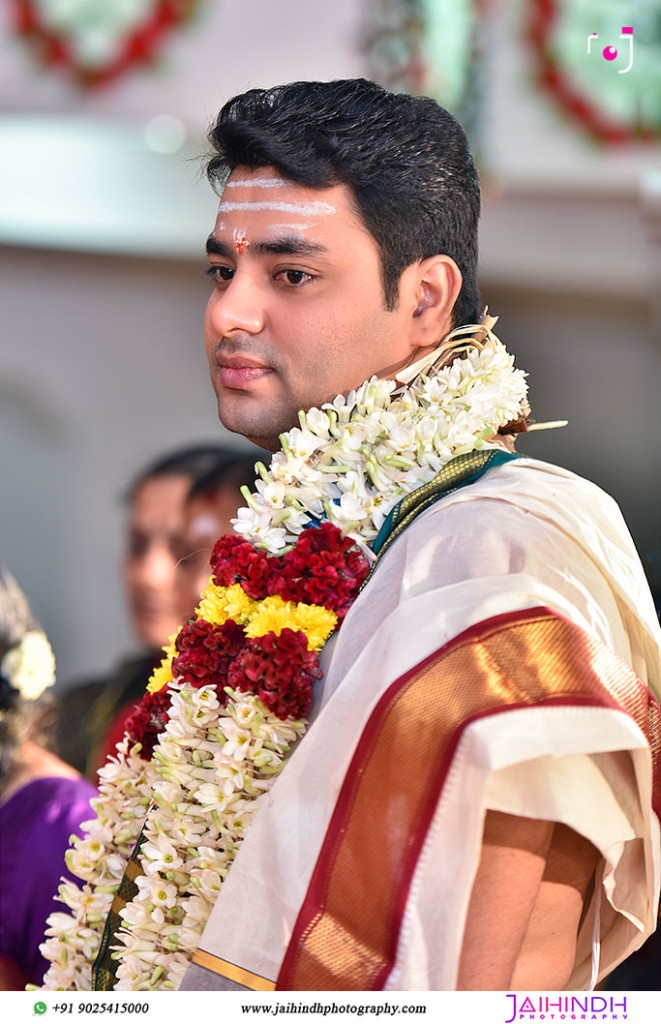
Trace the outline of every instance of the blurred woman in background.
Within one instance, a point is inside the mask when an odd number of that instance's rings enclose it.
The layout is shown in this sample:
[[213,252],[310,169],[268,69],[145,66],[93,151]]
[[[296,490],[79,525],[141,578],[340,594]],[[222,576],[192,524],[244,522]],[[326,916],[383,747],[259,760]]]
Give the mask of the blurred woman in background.
[[[254,484],[254,458],[242,458],[239,452],[220,445],[191,445],[161,455],[136,475],[127,493],[127,534],[123,572],[128,611],[133,631],[142,649],[122,658],[110,671],[64,688],[58,711],[55,735],[55,750],[66,761],[95,782],[96,773],[124,735],[124,724],[145,692],[150,675],[163,656],[162,647],[192,615],[201,590],[194,587],[200,574],[189,571],[190,559],[200,561],[206,572],[203,587],[208,579],[208,560],[216,537],[232,528],[229,521],[243,500],[239,490],[242,483]],[[215,534],[203,545],[195,535],[193,549],[185,536],[184,517],[189,493],[200,480],[213,480],[213,495],[209,501]],[[182,591],[180,565],[188,582]],[[221,510],[219,521],[215,511]]]
[[54,683],[54,659],[49,643],[33,617],[23,592],[0,560],[0,990],[20,990],[28,983],[40,984],[48,964],[39,951],[48,915],[63,908],[54,898],[62,875],[70,877],[63,858],[72,833],[79,832],[81,822],[94,816],[89,801],[97,792],[80,774],[44,747],[44,730],[50,707],[41,695]]

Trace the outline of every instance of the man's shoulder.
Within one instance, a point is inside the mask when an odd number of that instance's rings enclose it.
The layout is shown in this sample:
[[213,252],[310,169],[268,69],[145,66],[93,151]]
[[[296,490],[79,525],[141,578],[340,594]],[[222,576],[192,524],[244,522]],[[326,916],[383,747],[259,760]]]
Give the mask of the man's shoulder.
[[127,656],[108,671],[91,677],[75,679],[62,688],[61,699],[67,703],[83,704],[87,705],[102,693],[106,692],[110,688],[117,689],[122,693],[137,681],[142,683],[142,689],[158,659],[155,651]]
[[562,488],[565,493],[573,492],[578,496],[585,492],[601,495],[605,501],[614,503],[614,499],[596,483],[572,470],[554,463],[548,462],[526,455],[519,454],[517,458],[496,465],[472,484],[454,493],[458,496],[463,493],[476,495],[481,492],[497,491],[515,488],[517,492],[525,493],[529,490],[552,494],[556,488]]
[[138,700],[144,694],[147,682],[158,657],[153,651],[127,657],[105,675],[76,681],[58,695],[56,718],[54,725],[54,749],[61,758],[81,771],[85,771],[87,756],[119,706],[125,704],[130,700]]
[[596,483],[566,468],[522,455],[516,459],[494,467],[477,480],[446,495],[419,516],[412,525],[424,533],[425,519],[429,518],[437,524],[454,508],[453,519],[467,512],[470,505],[470,515],[475,518],[488,517],[491,521],[499,519],[499,511],[504,514],[516,509],[525,514],[562,528],[573,520],[582,521],[588,513],[595,523],[609,524],[609,529],[627,531],[617,502]]
[[629,533],[615,501],[595,484],[562,467],[523,457],[492,468],[476,481],[444,495],[410,522],[379,560],[358,609],[373,600],[390,610],[433,591],[451,601],[459,586],[468,584],[482,592],[493,586],[497,591],[517,587],[528,596],[533,586],[555,586],[563,570],[586,579],[596,572],[610,582],[614,574],[621,578],[621,586],[638,590],[642,583],[640,563]]

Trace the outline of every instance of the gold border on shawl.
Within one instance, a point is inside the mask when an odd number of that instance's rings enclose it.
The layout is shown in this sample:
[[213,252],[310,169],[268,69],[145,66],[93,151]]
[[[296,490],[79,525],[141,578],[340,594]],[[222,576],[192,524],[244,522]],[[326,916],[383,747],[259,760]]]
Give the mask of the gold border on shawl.
[[137,878],[141,876],[144,872],[138,861],[132,860],[128,862],[125,872],[126,877],[132,882],[135,882]]
[[634,718],[650,743],[654,765],[659,766],[658,708],[640,678],[603,645],[546,608],[497,617],[471,629],[392,685],[374,710],[361,738],[341,791],[276,986],[283,990],[372,990],[381,988],[394,962],[398,933],[412,875],[457,745],[465,727],[477,717],[534,705],[582,705],[617,708]]
[[255,991],[275,991],[275,983],[263,977],[198,948],[192,959],[192,963],[205,968],[215,973]]

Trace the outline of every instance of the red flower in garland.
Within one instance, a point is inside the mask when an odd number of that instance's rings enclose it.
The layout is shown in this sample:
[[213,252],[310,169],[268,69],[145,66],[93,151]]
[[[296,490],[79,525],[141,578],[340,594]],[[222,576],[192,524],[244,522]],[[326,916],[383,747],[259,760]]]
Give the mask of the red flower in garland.
[[302,532],[294,548],[281,558],[282,566],[271,578],[269,585],[269,594],[278,595],[284,599],[321,605],[336,612],[340,621],[344,618],[369,570],[369,563],[355,543],[351,539],[343,537],[339,528],[327,521],[316,527],[311,527]]
[[199,619],[192,622],[181,629],[175,641],[175,648],[178,653],[172,660],[172,675],[179,681],[187,682],[196,687],[207,685],[214,685],[219,695],[224,698],[223,689],[226,684],[229,666],[246,642],[244,630],[237,623],[230,619],[218,627],[203,619]]
[[[172,660],[172,672],[176,679],[194,686],[213,685],[224,702],[224,686],[257,694],[267,708],[281,719],[303,717],[310,709],[313,682],[321,677],[317,654],[308,650],[306,634],[285,627],[278,636],[272,631],[261,637],[247,639],[243,628],[231,619],[218,627],[201,618],[183,627],[175,640],[176,655]],[[369,571],[369,564],[358,547],[333,524],[326,522],[302,532],[294,548],[284,556],[270,556],[235,535],[223,535],[214,546],[211,563],[216,586],[230,586],[238,582],[251,599],[258,600],[277,594],[285,600],[321,605],[336,612],[341,622]],[[142,743],[141,757],[150,759],[158,736],[165,726],[171,695],[166,687],[157,692],[146,694],[127,723],[127,731],[132,741]]]
[[268,595],[267,585],[269,578],[280,560],[276,558],[269,558],[264,551],[256,549],[248,542],[233,534],[228,534],[220,537],[214,546],[210,560],[213,576],[213,582],[218,586],[229,586],[239,583],[247,595],[254,600],[261,600]]
[[228,684],[235,689],[255,693],[269,710],[283,720],[289,717],[298,718],[306,714],[311,706],[313,681],[322,676],[316,652],[308,650],[307,640],[304,633],[286,628],[278,635],[270,632],[263,636],[248,641],[228,672]]
[[171,694],[168,687],[164,687],[155,693],[147,692],[125,723],[125,733],[129,736],[130,746],[139,742],[142,746],[140,753],[140,757],[145,760],[150,760],[159,735],[164,729],[168,719],[168,712],[171,701]]

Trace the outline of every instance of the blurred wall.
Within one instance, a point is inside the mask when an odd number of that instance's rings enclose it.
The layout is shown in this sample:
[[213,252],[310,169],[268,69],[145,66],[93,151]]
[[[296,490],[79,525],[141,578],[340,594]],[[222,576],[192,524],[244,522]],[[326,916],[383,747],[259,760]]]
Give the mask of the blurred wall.
[[[213,218],[214,198],[197,179],[201,132],[226,97],[245,88],[295,78],[343,77],[364,71],[359,39],[363,5],[353,0],[324,5],[298,0],[242,5],[216,0],[201,5],[195,22],[165,47],[162,65],[154,72],[140,71],[103,93],[82,94],[54,73],[40,73],[6,29],[7,4],[0,11],[0,56],[5,66],[0,121],[14,127],[17,115],[68,128],[82,124],[120,128],[116,165],[106,162],[91,173],[65,197],[70,174],[45,145],[27,207],[37,214],[22,242],[11,219],[11,197],[0,221],[0,307],[3,313],[0,370],[1,548],[54,642],[61,681],[105,667],[131,645],[119,584],[123,515],[119,495],[136,468],[163,449],[191,441],[228,439],[218,424],[203,351],[201,323],[208,287],[202,276],[202,245]],[[660,443],[658,390],[661,344],[651,309],[653,263],[659,259],[654,223],[638,204],[641,168],[637,154],[609,154],[582,140],[542,96],[533,94],[515,23],[498,16],[497,4],[489,28],[493,42],[482,141],[485,206],[482,239],[482,297],[500,317],[499,334],[531,374],[532,408],[537,419],[570,418],[570,428],[524,438],[523,450],[576,469],[610,489],[624,507],[650,574],[657,558]],[[189,135],[181,152],[156,156],[134,142],[151,118],[164,113],[179,118]],[[0,165],[0,179],[14,160],[14,188],[24,166],[15,148]],[[85,213],[75,225],[75,205],[84,203]]]
[[[528,372],[533,415],[538,421],[568,418],[569,427],[522,437],[518,447],[527,454],[558,463],[592,479],[616,497],[630,526],[660,608],[661,604],[661,336],[659,297],[661,293],[661,145],[604,147],[586,136],[559,105],[536,85],[534,63],[521,38],[528,0],[492,0],[482,42],[484,58],[480,148],[483,207],[481,238],[482,297],[501,318],[497,330]],[[636,25],[636,5],[631,5],[629,23]]]
[[[122,490],[137,468],[165,449],[192,441],[243,442],[219,426],[203,348],[202,318],[209,287],[202,274],[204,241],[213,224],[216,199],[199,179],[204,130],[225,99],[237,91],[286,79],[347,76],[360,73],[357,25],[362,12],[352,0],[337,0],[332,6],[298,2],[240,4],[205,0],[191,23],[167,41],[156,69],[138,70],[111,88],[84,93],[57,73],[40,70],[22,43],[9,36],[9,4],[0,4],[0,58],[3,68],[0,107],[5,148],[0,164],[0,240],[31,243],[0,246],[0,305],[3,323],[0,362],[0,451],[2,486],[0,549],[29,596],[55,647],[60,685],[76,676],[103,669],[134,643],[124,613],[119,567],[123,537]],[[180,119],[188,134],[184,148],[173,155],[152,152],[140,137],[152,118],[164,114]],[[32,128],[24,143],[18,128]]]
[[0,457],[2,461],[2,549],[54,643],[61,679],[108,663],[131,642],[122,611],[118,569],[123,535],[122,491],[136,470],[160,452],[186,443],[232,437],[219,426],[202,343],[201,321],[208,288],[196,263],[17,249],[0,249],[4,334],[0,404]]
[[332,4],[306,2],[302,0],[255,0],[251,3],[239,3],[234,0],[201,0],[191,21],[165,41],[155,66],[136,70],[110,88],[85,94],[70,86],[65,77],[41,72],[31,61],[23,45],[9,38],[10,3],[0,4],[3,75],[1,105],[2,109],[54,113],[93,113],[94,117],[144,119],[163,113],[171,114],[196,130],[208,124],[228,97],[251,87],[264,87],[283,80],[353,76],[361,72],[358,36],[362,15],[362,0],[333,0]]

